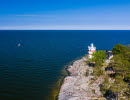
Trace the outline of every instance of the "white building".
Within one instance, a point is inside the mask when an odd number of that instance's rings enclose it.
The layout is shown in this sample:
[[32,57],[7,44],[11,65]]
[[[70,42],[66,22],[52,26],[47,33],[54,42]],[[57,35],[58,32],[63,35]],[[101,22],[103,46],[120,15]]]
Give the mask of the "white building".
[[94,53],[96,51],[96,47],[91,43],[91,44],[92,45],[88,46],[88,57],[91,58],[92,58],[93,51]]

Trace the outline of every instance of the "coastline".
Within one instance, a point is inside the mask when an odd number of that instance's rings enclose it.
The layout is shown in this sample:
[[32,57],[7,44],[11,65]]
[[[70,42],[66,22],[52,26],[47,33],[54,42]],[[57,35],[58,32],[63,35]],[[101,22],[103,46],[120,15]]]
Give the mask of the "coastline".
[[[87,58],[83,57],[81,58],[76,60],[71,64],[73,65],[68,66],[67,71],[70,73],[69,76],[65,77],[61,86],[58,97],[58,100],[87,100],[96,99],[100,98],[102,100],[106,100],[103,97],[102,93],[100,91],[98,80],[99,81],[101,77],[96,81],[92,84],[91,83],[91,79],[95,77],[92,75],[90,75],[94,72],[93,71],[92,67],[90,67],[86,64]],[[87,70],[88,70],[88,76],[85,75]],[[93,92],[94,89],[94,94]]]
[[82,58],[84,56],[79,56],[81,57],[78,57],[75,59],[71,61],[67,64],[66,64],[62,70],[61,69],[62,76],[60,77],[59,78],[57,82],[55,84],[56,88],[53,89],[51,95],[52,93],[53,97],[52,99],[54,100],[58,100],[59,92],[60,94],[60,89],[63,84],[64,80],[67,76],[70,76],[70,72],[68,71],[68,67],[72,65],[73,63],[74,62]]

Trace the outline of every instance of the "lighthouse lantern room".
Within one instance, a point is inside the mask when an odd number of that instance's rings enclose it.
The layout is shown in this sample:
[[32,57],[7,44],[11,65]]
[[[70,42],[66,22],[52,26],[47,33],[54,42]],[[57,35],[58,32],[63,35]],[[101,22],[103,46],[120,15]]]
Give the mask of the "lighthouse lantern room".
[[93,51],[94,53],[96,50],[96,48],[93,44],[92,42],[90,46],[88,46],[88,57],[91,58],[92,58]]

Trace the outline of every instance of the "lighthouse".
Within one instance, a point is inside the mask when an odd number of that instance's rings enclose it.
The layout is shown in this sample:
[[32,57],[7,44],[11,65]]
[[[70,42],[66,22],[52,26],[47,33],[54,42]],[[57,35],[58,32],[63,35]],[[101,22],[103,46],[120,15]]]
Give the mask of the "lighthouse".
[[96,50],[96,48],[93,44],[92,42],[90,46],[88,46],[88,57],[91,58],[92,58],[93,51],[94,53]]

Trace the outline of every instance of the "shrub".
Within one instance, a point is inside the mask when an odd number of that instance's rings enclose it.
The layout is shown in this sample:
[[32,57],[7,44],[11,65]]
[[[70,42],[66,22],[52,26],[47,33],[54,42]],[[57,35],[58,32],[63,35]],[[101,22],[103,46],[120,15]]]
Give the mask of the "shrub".
[[85,76],[88,76],[89,74],[89,70],[87,68]]

